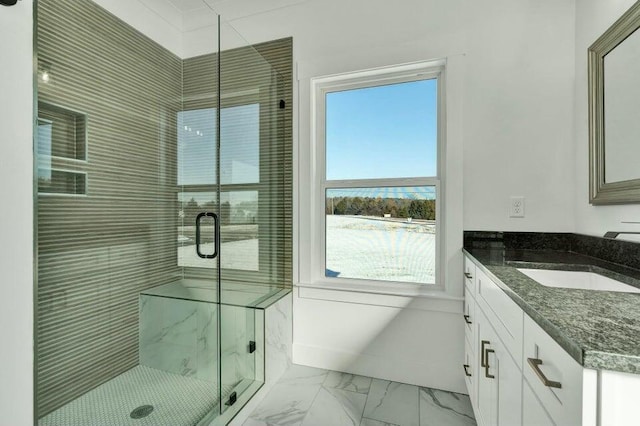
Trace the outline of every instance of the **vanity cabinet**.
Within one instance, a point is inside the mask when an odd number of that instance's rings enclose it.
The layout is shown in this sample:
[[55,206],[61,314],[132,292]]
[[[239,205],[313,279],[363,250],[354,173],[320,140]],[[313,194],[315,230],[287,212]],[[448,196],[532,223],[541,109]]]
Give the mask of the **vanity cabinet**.
[[[521,419],[522,402],[521,398],[522,376],[521,370],[509,348],[513,339],[512,335],[507,331],[514,326],[508,322],[514,320],[512,300],[503,300],[495,290],[500,291],[488,278],[484,273],[476,268],[473,286],[470,286],[478,291],[473,295],[465,285],[465,321],[467,340],[466,345],[473,344],[474,350],[468,350],[472,358],[470,362],[472,376],[467,381],[471,401],[475,411],[478,424],[486,426],[506,426],[517,425]],[[522,327],[522,311],[519,317],[515,314],[515,321],[520,323],[515,328],[520,331],[520,340]],[[495,310],[490,307],[487,300],[497,301]],[[469,313],[473,313],[471,324],[468,324]],[[470,342],[469,337],[476,339]],[[511,342],[505,345],[504,340]]]
[[467,257],[465,257],[464,277],[465,281],[464,321],[465,325],[465,366],[466,382],[478,424],[482,426],[545,425],[582,425],[582,380],[583,368],[576,362],[549,336],[495,283]]
[[555,424],[564,425],[582,425],[583,368],[543,330],[528,316],[525,316],[523,360],[526,364],[523,368],[524,378]]
[[546,426],[624,426],[639,425],[640,409],[635,399],[640,392],[640,375],[585,368],[576,361],[545,331],[514,302],[508,294],[488,277],[469,257],[465,256],[464,279],[465,366],[465,380],[478,425],[483,426]]

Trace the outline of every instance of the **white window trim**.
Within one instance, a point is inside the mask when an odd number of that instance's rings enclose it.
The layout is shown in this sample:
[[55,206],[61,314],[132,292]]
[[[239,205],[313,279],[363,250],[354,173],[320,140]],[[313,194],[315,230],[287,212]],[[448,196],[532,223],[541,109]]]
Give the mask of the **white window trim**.
[[[446,104],[445,60],[438,60],[377,69],[310,79],[311,118],[310,122],[311,134],[310,164],[311,168],[310,203],[310,257],[308,265],[311,281],[297,286],[336,290],[407,296],[421,296],[448,299],[457,297],[446,293],[446,269],[444,252],[446,243],[445,227],[446,215],[445,196]],[[326,93],[341,90],[346,90],[405,82],[424,80],[432,78],[438,78],[438,97],[437,176],[432,177],[331,181],[327,182],[325,178],[326,165],[324,129]],[[373,185],[380,186],[436,186],[436,245],[436,284],[430,285],[401,282],[325,277],[325,189],[335,187],[369,187]]]

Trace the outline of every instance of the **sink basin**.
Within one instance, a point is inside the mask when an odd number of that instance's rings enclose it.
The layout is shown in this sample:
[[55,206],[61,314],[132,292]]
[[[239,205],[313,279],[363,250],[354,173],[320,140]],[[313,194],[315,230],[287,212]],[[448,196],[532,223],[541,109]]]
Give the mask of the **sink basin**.
[[551,287],[567,288],[591,290],[636,293],[640,293],[640,289],[602,275],[592,272],[578,271],[553,270],[516,268],[521,272],[544,286]]

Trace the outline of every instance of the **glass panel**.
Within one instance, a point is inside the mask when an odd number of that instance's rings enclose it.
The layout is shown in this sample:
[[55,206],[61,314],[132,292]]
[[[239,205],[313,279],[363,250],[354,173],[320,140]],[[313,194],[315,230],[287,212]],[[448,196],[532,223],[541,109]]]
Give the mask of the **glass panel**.
[[[219,213],[219,190],[216,179],[216,126],[219,92],[217,15],[203,5],[199,10],[198,51],[183,59],[168,49],[176,44],[160,45],[134,27],[141,22],[126,22],[89,0],[39,0],[36,5],[38,119],[35,152],[38,168],[36,336],[36,416],[40,425],[145,424],[173,426],[208,424],[220,414],[219,300],[218,269],[202,268],[206,273],[194,278],[184,271],[201,259],[195,255],[195,216],[203,210]],[[213,224],[209,218],[202,222],[203,252],[213,247]],[[152,14],[161,2],[150,0],[139,12]]]
[[435,284],[436,254],[436,186],[413,187],[327,189],[326,194],[326,260],[325,277],[334,277],[431,284]]
[[222,372],[222,389],[223,399],[227,399],[234,391],[238,396],[245,390],[249,383],[253,382],[256,377],[255,365],[257,352],[255,330],[255,324],[256,320],[255,309],[223,304],[221,308],[221,334]]
[[[196,244],[196,217],[203,212],[217,212],[217,192],[178,192],[178,212],[179,222],[177,238],[178,248],[178,266],[204,268],[216,268],[217,262],[211,259],[201,258],[197,255],[195,244]],[[210,217],[201,218],[201,252],[209,254],[214,252],[214,225],[213,221]]]
[[[234,191],[221,193],[220,223],[221,233],[220,246],[225,255],[220,258],[222,269],[258,271],[258,265],[258,191]],[[204,211],[217,211],[217,194],[213,192],[180,192],[178,196],[178,217],[182,219],[178,229],[178,264],[185,267],[217,269],[217,262],[198,257],[195,248],[195,223],[197,215]],[[213,223],[212,219],[206,217],[201,220],[201,252],[206,253],[213,253],[214,238]]]
[[[260,179],[260,168],[259,164],[260,144],[259,132],[260,122],[260,107],[258,103],[242,104],[250,100],[240,96],[235,99],[225,99],[221,115],[221,151],[221,180],[223,185],[230,184],[258,183]],[[224,104],[242,103],[241,105],[225,107]]]
[[418,177],[437,176],[437,79],[426,80],[329,93],[326,96],[326,180],[332,180],[383,178]]
[[220,195],[222,199],[221,210],[221,253],[225,253],[221,259],[221,265],[223,269],[258,271],[259,248],[258,215],[258,191],[236,191],[232,192],[224,192]]
[[283,88],[278,74],[271,65],[254,47],[249,45],[228,23],[221,22],[221,42],[220,65],[221,69],[220,158],[220,240],[221,366],[220,391],[222,398],[220,424],[239,410],[264,380],[264,338],[257,337],[256,322],[261,320],[254,307],[271,294],[283,286],[284,244],[284,132]]
[[178,112],[178,185],[213,185],[217,183],[216,134],[216,108],[206,108]]

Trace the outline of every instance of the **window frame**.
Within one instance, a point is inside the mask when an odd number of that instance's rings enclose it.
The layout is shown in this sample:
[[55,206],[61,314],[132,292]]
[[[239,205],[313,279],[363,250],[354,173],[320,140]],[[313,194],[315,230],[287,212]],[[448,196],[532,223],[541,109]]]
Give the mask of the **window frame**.
[[[445,61],[431,61],[311,79],[311,165],[312,169],[311,196],[311,246],[310,271],[311,285],[328,289],[371,292],[404,295],[441,295],[446,290],[445,282],[446,268],[444,264],[446,207],[444,194],[445,174],[445,142],[446,124]],[[372,179],[326,180],[326,140],[325,136],[326,116],[326,97],[327,93],[426,80],[437,79],[437,175],[433,176]],[[325,202],[327,189],[354,188],[400,187],[403,186],[434,186],[436,191],[436,239],[435,284],[334,277],[325,277],[326,259],[326,235]]]

